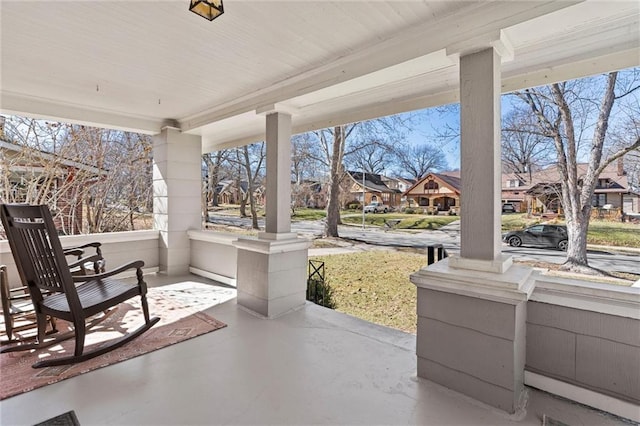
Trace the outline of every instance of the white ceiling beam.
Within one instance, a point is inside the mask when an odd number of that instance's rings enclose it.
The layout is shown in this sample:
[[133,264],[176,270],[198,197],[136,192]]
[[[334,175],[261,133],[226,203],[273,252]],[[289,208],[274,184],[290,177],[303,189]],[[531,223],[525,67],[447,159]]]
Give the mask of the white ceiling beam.
[[91,110],[85,107],[55,102],[45,99],[14,94],[6,91],[0,91],[0,111],[6,114],[20,115],[30,117],[55,121],[120,130],[152,135],[159,133],[166,122],[164,121],[141,117],[134,117],[130,115],[123,115],[108,111]]
[[591,58],[569,62],[563,64],[555,63],[548,66],[517,73],[507,71],[503,72],[502,87],[502,92],[506,93],[527,88],[591,76],[604,73],[640,66],[640,51],[637,46],[628,46],[629,49],[603,55],[596,58]]
[[269,104],[261,106],[256,109],[256,114],[265,116],[274,113],[285,113],[290,115],[294,115],[298,113],[299,109],[295,107],[281,103],[277,103],[273,104]]

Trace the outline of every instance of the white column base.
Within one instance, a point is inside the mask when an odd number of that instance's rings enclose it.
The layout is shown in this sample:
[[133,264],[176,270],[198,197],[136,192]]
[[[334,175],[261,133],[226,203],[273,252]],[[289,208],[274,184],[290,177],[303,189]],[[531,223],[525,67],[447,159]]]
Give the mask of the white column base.
[[258,239],[263,240],[278,240],[276,241],[284,240],[288,240],[297,239],[298,237],[297,233],[293,232],[282,233],[260,232],[258,235]]
[[505,273],[498,273],[450,267],[451,258],[447,258],[411,275],[410,280],[418,287],[417,308],[418,317],[417,340],[417,371],[418,375],[510,414],[518,413],[525,409],[524,371],[526,347],[526,317],[527,301],[534,287],[533,269],[513,264]]
[[236,280],[237,288],[237,300],[239,305],[265,318],[275,318],[303,307],[306,301],[308,249],[311,241],[299,238],[281,240],[277,239],[272,240],[241,238],[233,243],[238,248],[238,268]]
[[517,303],[528,300],[534,290],[535,282],[532,275],[533,269],[529,267],[514,264],[503,273],[484,271],[476,269],[455,267],[451,264],[454,257],[448,257],[416,272],[410,276],[410,280],[419,288],[430,289],[488,300],[509,303]]
[[492,260],[483,260],[458,257],[449,257],[449,265],[451,268],[464,269],[479,271],[496,273],[501,274],[507,271],[512,266],[513,262],[512,256],[506,255],[502,255],[500,259]]

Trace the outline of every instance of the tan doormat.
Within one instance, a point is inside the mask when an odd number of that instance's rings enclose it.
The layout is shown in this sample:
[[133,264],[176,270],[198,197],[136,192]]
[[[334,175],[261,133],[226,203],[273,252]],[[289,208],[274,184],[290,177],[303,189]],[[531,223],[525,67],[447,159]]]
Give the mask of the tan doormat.
[[[160,322],[136,339],[117,349],[82,363],[37,369],[30,366],[38,360],[48,357],[58,357],[74,353],[74,338],[44,349],[0,354],[0,400],[26,392],[141,355],[226,327],[225,324],[200,311],[235,297],[235,291],[198,283],[188,282],[149,289],[148,296],[150,314],[161,318]],[[101,344],[139,327],[144,321],[140,305],[140,298],[137,297],[119,305],[117,309],[90,332],[86,335],[86,347]],[[67,326],[64,321],[58,321],[58,329],[66,332]]]

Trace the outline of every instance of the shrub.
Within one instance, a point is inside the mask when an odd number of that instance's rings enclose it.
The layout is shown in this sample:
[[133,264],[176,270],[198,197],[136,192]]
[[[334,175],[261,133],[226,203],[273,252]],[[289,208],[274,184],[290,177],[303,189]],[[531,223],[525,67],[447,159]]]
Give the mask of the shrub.
[[351,201],[349,201],[346,206],[348,210],[360,210],[362,209],[362,205],[359,201],[355,200]]
[[331,309],[335,309],[335,303],[333,300],[333,289],[326,280],[318,279],[308,279],[307,284],[307,300],[308,300],[317,304]]

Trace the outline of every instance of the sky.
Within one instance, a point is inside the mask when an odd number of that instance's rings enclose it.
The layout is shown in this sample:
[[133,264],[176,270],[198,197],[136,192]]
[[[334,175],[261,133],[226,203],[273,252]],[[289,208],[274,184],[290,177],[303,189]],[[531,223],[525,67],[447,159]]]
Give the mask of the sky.
[[[450,170],[454,170],[460,168],[460,146],[459,133],[460,125],[459,104],[454,104],[444,107],[439,107],[415,111],[408,114],[413,114],[418,117],[415,122],[415,128],[407,136],[407,141],[413,144],[420,144],[429,142],[441,148],[446,157]],[[501,108],[503,116],[511,111],[513,107],[513,96],[509,95],[503,95],[502,98]]]

